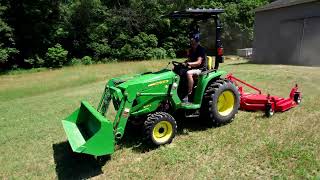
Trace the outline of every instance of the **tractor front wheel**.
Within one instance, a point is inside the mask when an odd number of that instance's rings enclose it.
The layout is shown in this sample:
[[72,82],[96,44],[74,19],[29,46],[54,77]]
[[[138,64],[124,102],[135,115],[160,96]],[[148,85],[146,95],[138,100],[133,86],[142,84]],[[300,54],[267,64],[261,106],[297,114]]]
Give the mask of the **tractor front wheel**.
[[238,110],[240,103],[240,95],[237,88],[236,87],[231,81],[224,79],[219,79],[209,85],[206,90],[203,105],[204,113],[206,117],[209,121],[214,123],[214,125],[222,125],[231,122],[235,116],[235,115],[238,111]]
[[156,145],[160,145],[167,144],[171,143],[173,139],[175,136],[177,129],[177,125],[175,120],[170,114],[163,112],[158,112],[150,114],[149,114],[147,119],[144,123],[144,126],[147,138],[149,140]]

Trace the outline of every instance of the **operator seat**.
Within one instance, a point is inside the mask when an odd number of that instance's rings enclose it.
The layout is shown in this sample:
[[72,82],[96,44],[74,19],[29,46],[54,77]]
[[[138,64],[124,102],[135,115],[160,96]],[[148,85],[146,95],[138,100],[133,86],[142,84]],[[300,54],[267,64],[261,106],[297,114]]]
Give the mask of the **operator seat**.
[[207,70],[210,70],[214,68],[213,65],[213,56],[206,56],[206,66]]

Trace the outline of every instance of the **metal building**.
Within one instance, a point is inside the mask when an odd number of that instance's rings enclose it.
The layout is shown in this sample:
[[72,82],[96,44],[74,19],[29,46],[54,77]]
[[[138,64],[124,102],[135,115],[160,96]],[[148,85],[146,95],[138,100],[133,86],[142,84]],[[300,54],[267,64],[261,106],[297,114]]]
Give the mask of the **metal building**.
[[254,31],[253,54],[253,61],[259,63],[284,64],[313,65],[320,66],[320,0],[278,0],[255,10],[255,24]]

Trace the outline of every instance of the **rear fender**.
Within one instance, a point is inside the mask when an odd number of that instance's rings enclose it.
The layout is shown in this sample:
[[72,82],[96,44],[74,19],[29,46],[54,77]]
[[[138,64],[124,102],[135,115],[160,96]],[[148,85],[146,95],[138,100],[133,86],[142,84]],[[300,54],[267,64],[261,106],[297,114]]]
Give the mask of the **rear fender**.
[[202,103],[202,99],[204,94],[204,92],[210,81],[211,81],[218,78],[223,75],[227,74],[227,72],[223,71],[213,71],[213,72],[205,74],[203,74],[199,75],[199,78],[196,90],[194,96],[194,103],[196,104],[200,104]]

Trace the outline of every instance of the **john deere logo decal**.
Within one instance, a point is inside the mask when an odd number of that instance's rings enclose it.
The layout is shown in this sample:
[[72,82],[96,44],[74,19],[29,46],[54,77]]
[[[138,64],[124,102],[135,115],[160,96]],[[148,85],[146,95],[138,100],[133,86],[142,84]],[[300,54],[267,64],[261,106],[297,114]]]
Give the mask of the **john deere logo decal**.
[[148,85],[148,87],[154,86],[167,83],[170,81],[168,80],[161,80],[163,81],[159,81]]

